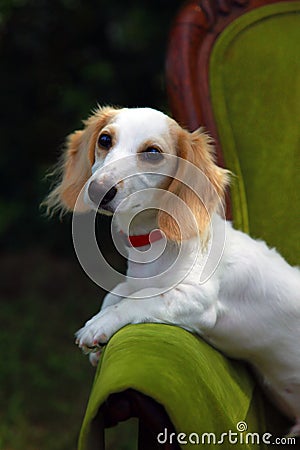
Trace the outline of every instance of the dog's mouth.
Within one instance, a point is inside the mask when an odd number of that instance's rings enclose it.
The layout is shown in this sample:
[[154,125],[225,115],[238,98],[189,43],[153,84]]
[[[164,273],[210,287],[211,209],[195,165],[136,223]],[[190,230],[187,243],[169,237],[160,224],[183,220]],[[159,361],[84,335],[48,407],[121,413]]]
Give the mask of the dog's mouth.
[[142,204],[140,203],[134,203],[132,206],[126,197],[125,199],[116,202],[112,201],[106,202],[105,203],[101,202],[95,209],[96,209],[98,213],[108,214],[109,215],[114,214],[114,213],[119,211],[120,213],[128,211],[128,208],[133,211],[137,212],[141,212],[142,208]]

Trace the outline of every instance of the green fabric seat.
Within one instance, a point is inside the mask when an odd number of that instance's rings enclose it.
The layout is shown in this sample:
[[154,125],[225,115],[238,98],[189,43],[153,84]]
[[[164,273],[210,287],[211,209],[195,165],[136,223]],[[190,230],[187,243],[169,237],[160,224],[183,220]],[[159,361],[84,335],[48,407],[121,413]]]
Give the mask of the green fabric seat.
[[[300,254],[300,241],[298,237],[300,194],[299,159],[300,128],[299,124],[300,108],[300,2],[282,2],[256,9],[240,17],[225,29],[214,46],[211,59],[210,76],[212,102],[226,164],[235,175],[232,192],[233,213],[235,226],[265,240],[280,251],[292,264],[299,264]],[[287,430],[287,425],[267,402],[244,363],[230,360],[195,336],[177,327],[154,324],[142,324],[125,327],[113,336],[105,349],[96,374],[79,439],[79,450],[103,448],[102,438],[96,445],[92,444],[93,422],[101,405],[111,394],[132,388],[151,397],[163,405],[178,433],[215,433],[217,437],[230,430],[237,432],[237,422],[245,421],[250,432],[265,433],[281,433]],[[227,442],[222,448],[249,449],[263,449],[267,446],[244,442],[231,445]],[[190,449],[199,448],[191,442],[181,447]],[[217,448],[207,441],[201,448]],[[96,431],[103,434],[103,428]]]

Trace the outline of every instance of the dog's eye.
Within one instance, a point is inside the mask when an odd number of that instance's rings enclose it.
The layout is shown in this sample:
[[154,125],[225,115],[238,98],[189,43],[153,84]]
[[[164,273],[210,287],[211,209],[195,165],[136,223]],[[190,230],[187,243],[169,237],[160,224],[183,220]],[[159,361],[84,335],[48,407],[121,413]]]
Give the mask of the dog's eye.
[[143,151],[140,155],[143,161],[154,163],[161,161],[163,158],[163,156],[160,150],[154,147],[148,147],[147,149]]
[[107,150],[112,146],[112,139],[110,135],[105,133],[104,133],[102,134],[101,134],[98,140],[98,146]]

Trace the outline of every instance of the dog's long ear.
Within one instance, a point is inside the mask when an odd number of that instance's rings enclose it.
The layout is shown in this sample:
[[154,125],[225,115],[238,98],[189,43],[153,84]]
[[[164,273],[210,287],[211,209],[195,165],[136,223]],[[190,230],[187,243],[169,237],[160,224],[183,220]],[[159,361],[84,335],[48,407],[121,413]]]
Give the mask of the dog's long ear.
[[46,199],[44,203],[47,207],[48,212],[57,210],[68,211],[73,211],[76,203],[76,212],[84,212],[87,208],[82,201],[80,194],[83,187],[91,175],[91,169],[94,162],[94,155],[96,140],[100,131],[117,112],[117,108],[106,107],[99,108],[84,122],[85,128],[75,132],[68,136],[64,153],[55,171],[58,175],[59,180],[56,186]]
[[[93,162],[89,156],[87,149],[85,149],[84,130],[79,130],[68,136],[66,143],[66,149],[57,170],[61,175],[61,180],[55,188],[49,195],[47,199],[47,206],[51,209],[62,209],[63,211],[74,210],[75,204],[82,188],[91,174],[91,169]],[[80,204],[80,209],[84,212],[84,206]]]
[[[177,172],[170,184],[167,192],[162,201],[162,208],[159,212],[158,217],[158,223],[159,227],[165,234],[167,239],[178,242],[193,237],[199,233],[204,243],[210,235],[208,233],[211,215],[221,206],[224,199],[225,191],[226,187],[229,183],[229,172],[217,166],[214,160],[214,151],[211,138],[199,129],[192,133],[180,128],[177,132],[177,154],[179,158]],[[187,210],[183,206],[182,201],[189,207],[190,214],[187,214]],[[174,195],[168,195],[169,192]]]

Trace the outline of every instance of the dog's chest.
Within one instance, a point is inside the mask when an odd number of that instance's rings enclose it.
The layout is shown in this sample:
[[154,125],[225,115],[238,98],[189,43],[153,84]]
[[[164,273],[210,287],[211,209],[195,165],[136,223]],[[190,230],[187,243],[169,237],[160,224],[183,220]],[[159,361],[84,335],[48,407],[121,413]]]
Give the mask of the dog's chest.
[[190,279],[195,277],[199,278],[199,271],[195,262],[195,253],[193,250],[194,243],[178,246],[173,243],[164,243],[162,240],[154,243],[151,247],[144,247],[140,249],[129,249],[127,277],[129,278],[130,282],[135,284],[135,287],[155,287],[162,286],[168,289],[171,288],[187,279]]
[[163,273],[167,276],[174,272],[172,269],[178,260],[178,252],[175,247],[169,248],[163,248],[160,243],[154,243],[151,247],[149,246],[142,247],[138,249],[130,249],[128,257],[128,267],[127,276],[137,278],[142,278],[146,280],[148,279],[154,281],[152,277],[160,277]]

